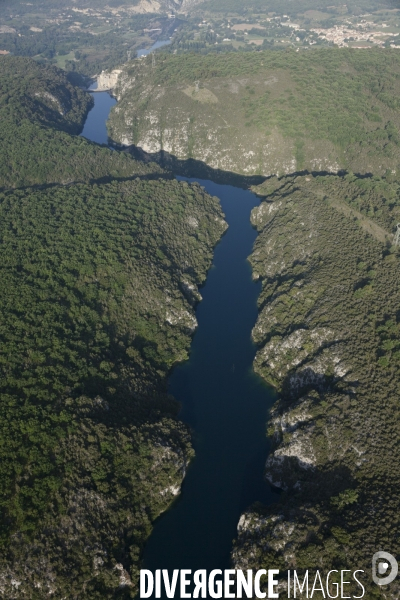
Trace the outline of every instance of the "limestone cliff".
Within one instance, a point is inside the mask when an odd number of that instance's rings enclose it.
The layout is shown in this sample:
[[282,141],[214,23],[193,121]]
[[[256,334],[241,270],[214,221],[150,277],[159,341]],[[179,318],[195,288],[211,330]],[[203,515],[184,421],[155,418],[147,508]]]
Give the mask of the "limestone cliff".
[[113,89],[117,85],[119,74],[120,76],[121,71],[120,69],[116,69],[109,72],[103,71],[100,74],[97,79],[97,91],[108,91]]
[[[396,408],[399,377],[400,342],[398,308],[400,298],[399,253],[390,243],[400,207],[396,199],[389,209],[385,204],[385,195],[398,192],[399,184],[391,179],[322,176],[292,178],[268,181],[255,190],[268,196],[252,213],[252,222],[260,233],[251,256],[254,277],[262,281],[258,318],[252,336],[259,348],[254,362],[255,370],[280,391],[280,398],[272,411],[268,430],[272,440],[272,450],[266,462],[265,476],[269,483],[287,492],[275,506],[250,508],[240,519],[233,558],[236,568],[258,568],[269,563],[282,569],[325,569],[358,567],[369,573],[371,557],[378,547],[387,548],[394,554],[398,554],[396,501],[388,503],[384,499],[398,497],[398,447],[393,445],[399,425],[399,414]],[[397,587],[392,587],[387,597],[397,597]],[[382,528],[381,522],[391,522],[391,531]],[[370,581],[367,576],[363,582],[368,588]],[[369,204],[368,213],[363,206],[367,200]]]
[[[132,61],[122,69],[115,91],[119,101],[109,117],[109,137],[117,144],[128,147],[135,145],[155,158],[163,150],[163,158],[173,166],[176,160],[194,159],[215,169],[247,175],[288,174],[304,170],[312,172],[336,172],[346,168],[361,173],[384,173],[387,169],[396,170],[400,157],[400,139],[397,133],[400,121],[397,99],[400,83],[400,60],[398,55],[389,52],[356,54],[345,49],[331,52],[276,53],[272,52],[231,53],[223,56],[175,55],[157,54],[155,67],[150,57]],[[385,92],[379,86],[379,78],[384,72]]]

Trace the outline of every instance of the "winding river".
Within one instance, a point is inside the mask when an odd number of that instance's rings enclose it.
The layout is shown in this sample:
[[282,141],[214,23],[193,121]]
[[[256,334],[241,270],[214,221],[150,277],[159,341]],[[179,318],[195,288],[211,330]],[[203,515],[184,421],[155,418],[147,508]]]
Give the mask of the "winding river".
[[[274,400],[274,395],[252,371],[252,363],[256,349],[251,340],[251,331],[257,317],[257,297],[260,291],[259,284],[252,281],[250,264],[246,260],[252,249],[257,234],[250,224],[250,210],[260,202],[251,192],[227,185],[196,179],[186,181],[198,181],[210,193],[220,199],[229,227],[216,249],[213,264],[201,293],[203,298],[197,309],[198,329],[193,340],[190,360],[174,369],[170,379],[169,390],[182,404],[180,418],[192,427],[196,457],[189,469],[182,487],[182,492],[171,508],[158,519],[145,550],[143,567],[154,570],[158,568],[219,569],[229,568],[229,557],[240,514],[254,501],[270,503],[277,498],[263,479],[263,469],[268,450],[265,430],[268,410]],[[106,93],[95,93],[95,105],[88,117],[82,135],[99,143],[107,143],[106,118],[115,101]]]

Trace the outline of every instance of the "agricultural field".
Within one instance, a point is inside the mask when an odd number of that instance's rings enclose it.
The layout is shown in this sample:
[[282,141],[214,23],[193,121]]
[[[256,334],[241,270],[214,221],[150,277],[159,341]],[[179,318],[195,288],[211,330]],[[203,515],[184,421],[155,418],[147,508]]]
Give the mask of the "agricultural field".
[[144,11],[135,3],[117,8],[110,6],[105,2],[85,2],[78,5],[62,6],[56,0],[43,0],[34,4],[5,0],[0,7],[0,51],[22,56],[33,57],[39,62],[56,65],[75,75],[75,81],[82,82],[77,76],[92,77],[105,69],[113,68],[126,61],[128,56],[135,56],[137,49],[150,46],[158,39],[168,39],[178,24],[178,20],[170,19],[166,8],[161,10],[158,3],[155,10],[149,1],[150,13]]

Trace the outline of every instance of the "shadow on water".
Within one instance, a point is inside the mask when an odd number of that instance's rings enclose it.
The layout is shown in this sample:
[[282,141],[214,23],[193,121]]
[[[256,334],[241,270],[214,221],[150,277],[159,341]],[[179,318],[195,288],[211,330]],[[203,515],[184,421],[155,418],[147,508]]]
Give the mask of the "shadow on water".
[[[243,189],[248,189],[253,186],[258,186],[270,179],[275,177],[275,175],[245,175],[221,169],[211,167],[202,161],[197,159],[181,159],[163,150],[149,154],[140,147],[134,145],[130,146],[121,146],[113,140],[109,138],[109,143],[112,148],[126,152],[132,155],[135,159],[146,162],[153,162],[181,177],[209,180],[222,185],[228,185]],[[285,181],[292,178],[309,175],[315,177],[319,176],[344,177],[350,172],[344,170],[340,170],[336,172],[324,171],[311,171],[306,169],[278,175],[278,179]],[[365,173],[353,173],[357,178],[364,179],[368,179],[373,177],[373,173],[367,172]],[[262,188],[256,192],[261,198],[264,194]]]
[[268,447],[265,431],[268,407],[274,402],[274,395],[251,369],[256,349],[251,340],[251,331],[257,317],[257,299],[261,286],[252,281],[250,265],[247,261],[257,234],[250,224],[250,210],[260,202],[255,195],[248,191],[195,178],[207,191],[220,199],[229,227],[215,251],[213,266],[201,291],[203,298],[197,309],[198,329],[193,340],[190,360],[174,369],[170,379],[170,392],[183,404],[180,417],[193,428],[196,457],[189,470],[183,485],[181,497],[168,512],[159,519],[145,548],[144,567],[150,569],[223,569],[229,566],[231,549],[240,515],[252,502],[259,501],[270,504],[278,499],[262,478]]
[[[196,457],[190,466],[182,487],[182,492],[172,507],[157,520],[144,552],[143,566],[148,569],[224,569],[230,566],[230,556],[240,514],[253,502],[273,503],[279,498],[263,480],[263,469],[268,450],[266,427],[268,409],[275,400],[274,394],[251,369],[256,349],[251,340],[251,331],[257,319],[257,300],[261,285],[252,281],[250,264],[247,260],[257,235],[250,223],[250,210],[259,204],[259,199],[247,189],[250,185],[263,182],[264,177],[244,177],[209,168],[199,161],[181,161],[173,164],[164,156],[162,166],[174,167],[174,172],[193,177],[211,194],[219,198],[229,226],[227,231],[216,248],[212,267],[201,291],[203,299],[197,308],[198,329],[193,339],[190,360],[174,369],[170,377],[169,390],[182,404],[180,418],[192,428]],[[107,109],[99,92],[82,135],[105,144],[104,127]],[[139,157],[154,161],[154,156]],[[113,102],[108,101],[108,112]]]
[[199,160],[195,159],[180,159],[168,152],[162,151],[155,153],[148,153],[138,146],[134,146],[124,147],[119,145],[112,140],[109,140],[111,147],[127,152],[138,160],[149,162],[155,162],[164,168],[170,170],[178,176],[189,178],[208,180],[218,184],[231,186],[247,190],[250,186],[262,184],[268,177],[257,175],[246,176],[236,173],[214,168]]

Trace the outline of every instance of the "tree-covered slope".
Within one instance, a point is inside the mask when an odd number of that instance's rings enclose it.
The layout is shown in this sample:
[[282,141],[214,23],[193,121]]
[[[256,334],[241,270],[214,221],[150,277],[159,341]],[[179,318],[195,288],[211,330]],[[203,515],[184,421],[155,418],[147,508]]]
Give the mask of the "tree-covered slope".
[[[236,568],[263,568],[267,565],[287,569],[365,569],[363,583],[368,587],[367,597],[382,597],[370,578],[371,556],[379,549],[399,555],[399,418],[398,401],[400,354],[399,306],[400,302],[399,251],[392,243],[400,208],[399,182],[378,178],[359,178],[349,174],[343,178],[335,176],[307,176],[268,181],[255,190],[267,197],[251,216],[259,234],[251,258],[254,276],[262,281],[258,320],[252,336],[259,347],[254,363],[256,371],[280,391],[280,398],[272,412],[269,432],[273,440],[272,451],[266,462],[266,478],[273,484],[287,491],[278,504],[267,509],[255,507],[242,516],[234,558]],[[396,583],[384,591],[385,597],[398,597]]]
[[386,169],[397,170],[400,162],[399,134],[400,118],[398,95],[400,88],[400,56],[396,50],[372,50],[366,51],[330,49],[325,51],[231,53],[223,56],[186,54],[182,55],[160,55],[154,69],[149,68],[151,58],[131,62],[123,69],[116,91],[119,101],[111,114],[109,124],[110,137],[118,144],[129,145],[134,144],[153,154],[163,150],[173,158],[184,159],[193,158],[215,168],[247,175],[265,175],[291,173],[305,169],[312,171],[336,171],[346,169],[361,173],[384,173]]
[[[1,168],[0,219],[0,503],[2,515],[0,530],[0,595],[10,599],[75,598],[126,598],[135,596],[141,551],[156,517],[168,507],[178,492],[192,453],[189,430],[176,417],[179,406],[166,390],[166,376],[173,365],[186,358],[195,326],[194,306],[200,297],[196,288],[204,281],[214,247],[226,227],[218,200],[207,195],[198,185],[177,182],[156,165],[142,163],[69,134],[79,131],[91,98],[69,84],[61,72],[18,59],[0,59]],[[75,181],[98,179],[97,183],[79,184]],[[54,185],[28,187],[34,183]]]
[[79,133],[83,122],[93,102],[90,96],[70,83],[65,72],[54,67],[41,66],[35,60],[18,57],[0,56],[1,97],[1,120],[13,119],[18,125],[25,119],[35,123],[48,126],[66,131],[70,133]]
[[[135,585],[139,553],[156,516],[166,508],[178,491],[192,452],[188,430],[176,419],[177,403],[166,394],[166,376],[173,363],[185,359],[196,323],[193,311],[197,286],[204,280],[215,244],[225,228],[218,202],[198,187],[171,181],[136,181],[96,186],[60,187],[45,191],[18,191],[1,194],[0,295],[2,322],[0,330],[1,394],[0,480],[2,513],[0,584],[7,597],[41,598],[53,589],[53,597],[89,598],[128,597],[131,590],[130,571]],[[22,582],[17,589],[10,580]]]
[[118,154],[70,134],[78,134],[81,130],[88,111],[94,105],[90,95],[70,84],[64,72],[59,69],[38,65],[34,60],[15,57],[0,57],[0,188],[59,183],[84,182],[110,177],[126,178],[135,176],[162,175],[162,170],[155,164],[147,165],[135,161],[124,154]]
[[99,181],[112,178],[125,179],[136,177],[157,177],[172,178],[171,174],[166,172],[154,162],[147,163],[136,161],[125,153],[117,153],[88,141],[83,138],[69,135],[64,132],[38,126],[27,121],[18,126],[9,121],[2,122],[0,154],[0,189],[39,185],[58,184],[69,184],[79,182]]

